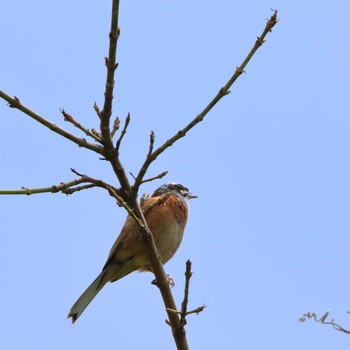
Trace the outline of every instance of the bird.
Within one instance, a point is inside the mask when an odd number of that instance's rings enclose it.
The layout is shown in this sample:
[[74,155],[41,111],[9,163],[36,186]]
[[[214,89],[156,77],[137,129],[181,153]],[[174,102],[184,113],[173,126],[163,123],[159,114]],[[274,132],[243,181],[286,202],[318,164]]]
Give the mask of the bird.
[[[189,212],[189,206],[188,201],[193,198],[198,198],[195,194],[191,193],[186,187],[178,183],[169,183],[158,187],[149,198],[145,200],[142,206],[146,221],[152,233],[157,247],[161,255],[163,264],[169,261],[174,255],[181,244]],[[86,308],[104,286],[108,282],[114,282],[135,271],[146,271],[153,272],[146,248],[142,240],[137,224],[132,216],[128,215],[119,235],[116,240],[111,249],[106,262],[101,272],[91,284],[77,300],[70,310],[67,317],[71,319],[73,324],[78,319]]]

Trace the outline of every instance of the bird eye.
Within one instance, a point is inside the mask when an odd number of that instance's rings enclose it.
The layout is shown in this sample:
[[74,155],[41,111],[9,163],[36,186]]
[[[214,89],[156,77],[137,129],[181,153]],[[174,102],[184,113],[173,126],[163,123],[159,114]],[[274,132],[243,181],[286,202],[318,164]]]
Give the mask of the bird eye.
[[184,189],[181,189],[180,192],[185,198],[188,194],[188,191]]

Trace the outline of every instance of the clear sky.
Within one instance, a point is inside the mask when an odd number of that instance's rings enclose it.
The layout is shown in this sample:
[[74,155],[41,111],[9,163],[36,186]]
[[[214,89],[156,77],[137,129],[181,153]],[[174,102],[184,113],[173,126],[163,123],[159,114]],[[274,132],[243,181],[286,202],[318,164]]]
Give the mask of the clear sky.
[[[190,121],[211,99],[245,57],[276,7],[281,20],[228,95],[210,113],[205,120],[160,158],[150,169],[149,177],[168,169],[168,178],[143,186],[140,192],[151,192],[164,182],[177,181],[189,187],[199,198],[191,202],[191,213],[181,248],[165,269],[177,281],[173,290],[178,306],[182,299],[186,259],[191,259],[193,263],[189,308],[207,305],[205,312],[188,318],[187,333],[191,349],[291,350],[322,349],[349,350],[350,337],[313,321],[298,323],[299,317],[311,310],[320,316],[330,308],[333,319],[350,330],[349,230],[350,186],[349,1],[292,1],[270,0],[232,1],[122,1],[120,15],[121,36],[119,41],[114,114],[122,118],[130,111],[132,120],[121,150],[121,158],[128,172],[137,172],[146,155],[150,130],[155,130],[157,146]],[[174,349],[159,293],[151,283],[152,274],[134,274],[104,288],[74,326],[65,318],[73,302],[98,274],[124,221],[125,214],[104,191],[95,189],[67,197],[61,194],[1,197],[0,247],[0,335],[2,349]],[[58,108],[63,108],[88,128],[97,127],[98,122],[92,107],[95,101],[102,106],[105,76],[104,58],[107,54],[111,1],[4,1],[0,15],[0,88],[52,121],[79,135],[83,135],[63,121]],[[1,189],[48,186],[75,179],[69,168],[117,184],[111,169],[93,153],[79,148],[0,101],[0,185]]]

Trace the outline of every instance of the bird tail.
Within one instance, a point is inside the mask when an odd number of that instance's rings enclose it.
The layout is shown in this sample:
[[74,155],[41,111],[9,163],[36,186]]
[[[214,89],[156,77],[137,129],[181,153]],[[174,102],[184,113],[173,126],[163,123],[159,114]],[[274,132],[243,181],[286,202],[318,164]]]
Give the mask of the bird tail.
[[75,322],[94,298],[108,281],[104,278],[105,276],[105,271],[102,271],[99,275],[83,293],[78,299],[75,303],[70,310],[68,315],[67,318],[72,318],[72,323],[76,323]]

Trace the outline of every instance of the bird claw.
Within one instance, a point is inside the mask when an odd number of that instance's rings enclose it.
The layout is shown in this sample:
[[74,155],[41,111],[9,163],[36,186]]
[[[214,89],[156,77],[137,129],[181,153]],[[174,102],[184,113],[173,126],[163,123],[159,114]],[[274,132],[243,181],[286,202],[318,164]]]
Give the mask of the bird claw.
[[[169,287],[173,287],[175,286],[175,282],[174,282],[173,278],[172,278],[167,274],[166,273],[166,277],[168,284],[171,286]],[[151,283],[152,284],[158,286],[158,282],[155,278]]]
[[172,278],[167,274],[166,277],[167,280],[170,286],[170,287],[174,287],[175,285],[174,279]]

